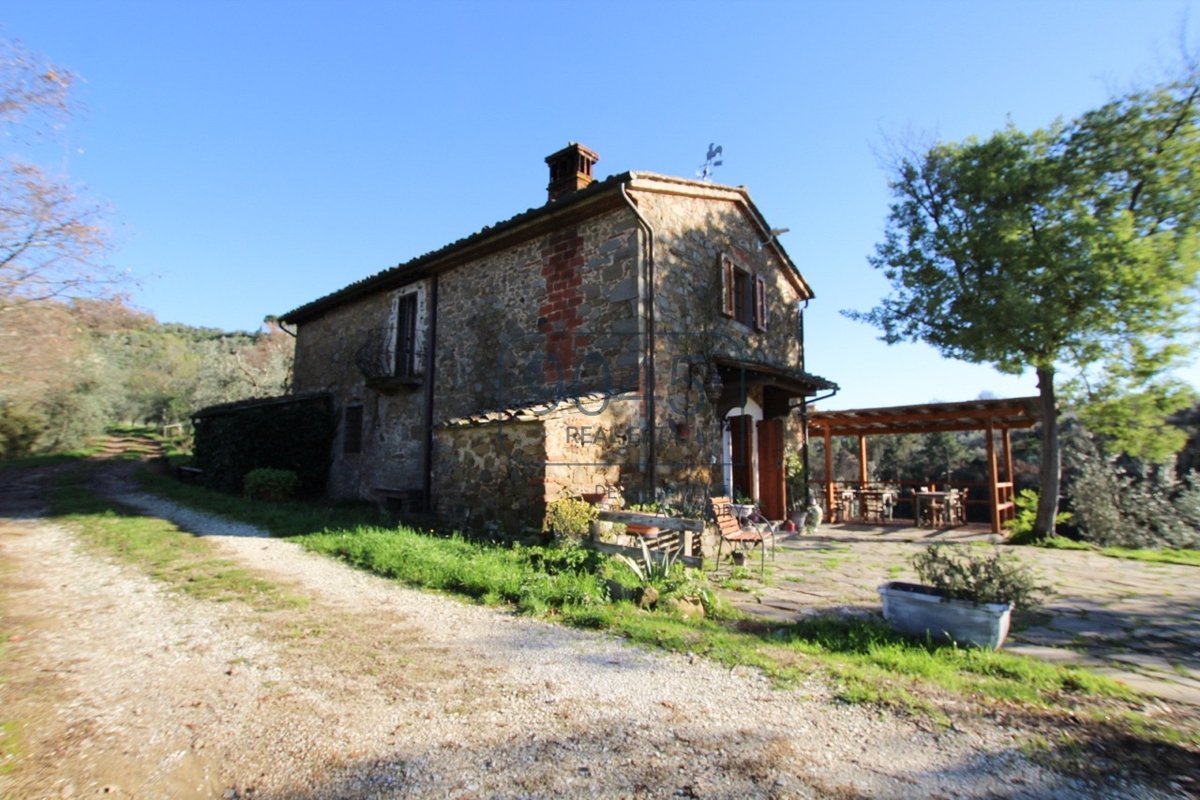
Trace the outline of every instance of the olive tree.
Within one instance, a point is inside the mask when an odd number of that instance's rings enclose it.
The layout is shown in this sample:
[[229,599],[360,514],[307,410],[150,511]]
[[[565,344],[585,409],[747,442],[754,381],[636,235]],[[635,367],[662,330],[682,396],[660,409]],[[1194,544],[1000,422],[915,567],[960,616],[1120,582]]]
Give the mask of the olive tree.
[[1036,372],[1043,416],[1040,497],[1035,534],[1052,534],[1060,487],[1056,376],[1062,367],[1080,371],[1135,353],[1142,376],[1159,375],[1177,354],[1180,337],[1194,332],[1194,293],[1200,260],[1200,138],[1198,73],[1191,71],[1186,78],[1122,96],[1074,119],[1027,133],[1010,125],[987,138],[935,144],[927,150],[898,157],[891,170],[892,201],[886,231],[869,262],[889,279],[892,292],[870,311],[845,313],[879,327],[884,341],[922,340],[951,358],[990,364],[1007,373]]

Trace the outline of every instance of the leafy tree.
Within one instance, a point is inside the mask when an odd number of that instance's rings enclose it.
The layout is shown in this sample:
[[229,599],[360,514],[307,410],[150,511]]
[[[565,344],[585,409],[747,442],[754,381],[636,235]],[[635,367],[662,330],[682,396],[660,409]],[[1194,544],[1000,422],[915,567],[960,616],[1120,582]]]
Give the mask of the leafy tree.
[[913,469],[923,438],[916,434],[899,434],[887,436],[875,437],[870,440],[872,447],[878,447],[875,475],[879,480],[895,482],[924,479],[924,474],[914,478]]
[[1103,372],[1096,377],[1081,373],[1065,384],[1064,389],[1087,429],[1098,436],[1106,453],[1114,455],[1123,453],[1140,461],[1163,464],[1181,451],[1187,442],[1188,432],[1173,420],[1179,413],[1194,406],[1198,399],[1194,389],[1182,381],[1167,379],[1158,374],[1157,358],[1143,359],[1139,342],[1131,342],[1127,358],[1109,357]]
[[1053,532],[1061,479],[1055,380],[1059,364],[1084,369],[1137,349],[1141,369],[1157,375],[1172,361],[1178,336],[1195,330],[1189,319],[1200,259],[1200,135],[1198,74],[1191,72],[1186,79],[1120,97],[1071,121],[1028,133],[1009,126],[986,139],[936,144],[923,153],[900,157],[889,182],[894,196],[885,237],[870,260],[891,282],[892,294],[869,312],[846,312],[881,329],[884,341],[924,340],[949,357],[993,365],[1006,373],[1036,370],[1043,416],[1039,504],[1035,531],[1041,537]]
[[955,470],[967,460],[968,452],[957,434],[943,431],[939,431],[924,436],[921,447],[917,454],[923,465],[923,479],[948,482],[952,480]]
[[0,41],[0,134],[11,151],[0,157],[0,256],[0,313],[24,303],[56,297],[106,293],[122,283],[122,276],[104,262],[109,244],[98,207],[80,200],[64,179],[51,176],[16,152],[29,138],[54,129],[54,124],[70,113],[71,74],[26,51],[19,43]]

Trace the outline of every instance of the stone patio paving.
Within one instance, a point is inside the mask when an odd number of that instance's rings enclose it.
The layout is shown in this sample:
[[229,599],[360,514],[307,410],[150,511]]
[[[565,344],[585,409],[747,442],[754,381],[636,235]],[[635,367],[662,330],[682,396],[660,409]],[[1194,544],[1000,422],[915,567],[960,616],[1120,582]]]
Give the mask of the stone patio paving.
[[[1081,664],[1122,681],[1144,693],[1166,700],[1200,707],[1200,568],[1111,558],[1091,552],[1015,547],[1004,549],[1032,566],[1056,594],[1036,613],[1018,615],[1004,650],[1056,662]],[[877,587],[888,580],[917,580],[909,562],[916,549],[938,541],[993,542],[996,538],[981,526],[934,532],[926,529],[828,524],[812,535],[783,534],[773,563],[768,556],[766,586],[753,579],[745,582],[752,592],[725,591],[724,596],[740,609],[761,618],[788,621],[814,613],[882,613]],[[746,562],[757,579],[758,561]]]

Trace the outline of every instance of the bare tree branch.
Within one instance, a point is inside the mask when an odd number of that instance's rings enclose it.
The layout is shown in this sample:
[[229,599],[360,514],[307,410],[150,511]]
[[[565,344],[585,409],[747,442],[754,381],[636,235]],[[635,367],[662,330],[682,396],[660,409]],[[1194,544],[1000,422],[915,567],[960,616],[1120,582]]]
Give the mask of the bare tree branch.
[[[100,206],[78,198],[65,178],[53,177],[13,152],[0,156],[0,314],[17,306],[48,299],[89,296],[112,296],[125,277],[106,260],[111,246]],[[0,132],[8,145],[18,149],[24,141],[19,129],[55,133],[55,124],[71,112],[69,92],[74,76],[24,49],[19,43],[0,41]]]

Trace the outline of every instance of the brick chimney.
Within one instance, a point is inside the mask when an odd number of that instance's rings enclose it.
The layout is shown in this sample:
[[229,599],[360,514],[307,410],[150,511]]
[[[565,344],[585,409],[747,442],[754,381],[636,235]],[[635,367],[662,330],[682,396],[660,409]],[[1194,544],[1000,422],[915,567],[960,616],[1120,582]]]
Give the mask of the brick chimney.
[[548,202],[552,202],[581,189],[585,188],[593,182],[593,165],[600,160],[598,154],[583,145],[572,142],[567,147],[552,154],[544,159],[549,166],[550,178],[548,189]]

